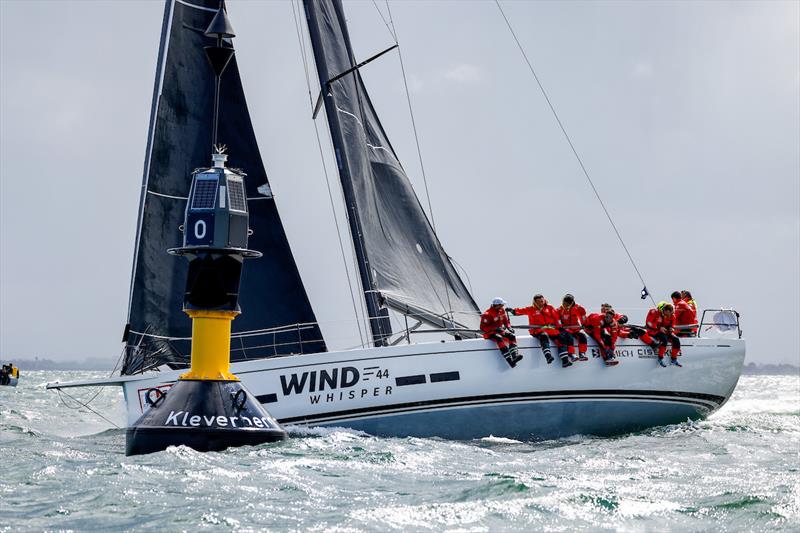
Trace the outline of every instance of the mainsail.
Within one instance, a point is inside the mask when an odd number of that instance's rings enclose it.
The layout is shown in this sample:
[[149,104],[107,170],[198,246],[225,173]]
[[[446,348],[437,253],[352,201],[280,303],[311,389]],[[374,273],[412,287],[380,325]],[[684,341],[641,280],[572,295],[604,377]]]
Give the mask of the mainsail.
[[304,0],[305,12],[340,177],[374,340],[377,345],[384,344],[391,331],[386,306],[434,326],[477,328],[479,309],[444,251],[388,139],[364,86],[351,45],[341,0]]
[[[164,364],[181,365],[189,363],[191,320],[181,312],[188,264],[167,254],[166,249],[181,245],[181,227],[193,169],[209,165],[212,145],[214,76],[202,48],[214,42],[203,34],[219,6],[219,0],[167,0],[164,17],[145,162],[130,298],[125,357],[122,374],[133,374]],[[240,301],[244,313],[233,322],[231,360],[236,361],[286,354],[324,352],[326,347],[289,246],[272,194],[251,123],[235,57],[221,78],[219,142],[229,147],[228,166],[245,170],[251,230],[250,247],[263,253],[263,257],[248,262],[241,278]]]

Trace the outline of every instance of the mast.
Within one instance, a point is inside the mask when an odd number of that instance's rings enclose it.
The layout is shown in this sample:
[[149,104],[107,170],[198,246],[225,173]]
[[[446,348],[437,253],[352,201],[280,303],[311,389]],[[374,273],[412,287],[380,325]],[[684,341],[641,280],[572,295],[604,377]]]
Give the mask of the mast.
[[360,62],[353,51],[341,0],[303,0],[321,90],[314,112],[314,117],[324,102],[355,251],[375,345],[383,345],[391,331],[388,319],[388,308],[433,326],[452,330],[455,337],[475,336],[470,330],[477,329],[480,312],[471,295],[442,246],[383,127],[360,74],[361,68],[396,47],[391,47]]
[[[307,9],[307,2],[312,0],[304,0],[306,18],[315,58],[315,62],[325,101],[326,116],[335,152],[336,161],[346,205],[349,226],[358,265],[359,275],[367,310],[372,339],[375,346],[384,346],[388,344],[388,339],[392,332],[388,309],[383,304],[379,289],[374,276],[374,271],[371,267],[364,238],[362,222],[357,206],[356,198],[346,152],[343,148],[345,143],[334,94],[327,91],[324,85],[340,72],[330,72],[323,50],[324,46],[320,34],[317,30],[316,11]],[[342,28],[348,47],[348,54],[352,59],[353,55],[346,27]],[[341,4],[337,2],[334,7],[342,19]],[[351,59],[351,68],[356,65]]]

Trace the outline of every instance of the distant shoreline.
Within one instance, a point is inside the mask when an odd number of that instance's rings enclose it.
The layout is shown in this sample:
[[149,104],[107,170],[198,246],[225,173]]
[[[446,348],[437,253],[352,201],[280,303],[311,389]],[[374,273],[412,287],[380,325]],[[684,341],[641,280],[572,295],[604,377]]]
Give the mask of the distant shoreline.
[[12,357],[2,356],[0,360],[3,364],[11,362],[22,371],[49,370],[83,370],[106,371],[111,371],[114,367],[115,362],[97,358],[89,358],[82,361],[55,361],[48,359],[41,358],[29,359],[16,359]]
[[[41,358],[29,359],[17,359],[5,357],[0,357],[0,362],[4,363],[11,362],[21,370],[75,370],[98,371],[111,371],[114,367],[114,363],[103,359],[91,358],[81,361],[56,361]],[[754,363],[748,363],[743,366],[742,375],[800,375],[800,366],[784,363],[777,364],[773,363],[758,364]]]
[[800,375],[800,367],[790,364],[762,364],[748,363],[743,366],[742,375]]

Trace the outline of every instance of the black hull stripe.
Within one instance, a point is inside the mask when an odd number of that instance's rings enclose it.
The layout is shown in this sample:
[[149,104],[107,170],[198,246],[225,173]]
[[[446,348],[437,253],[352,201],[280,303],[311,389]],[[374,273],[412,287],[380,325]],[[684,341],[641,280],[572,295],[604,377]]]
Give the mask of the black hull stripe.
[[514,393],[431,400],[390,405],[361,408],[279,419],[279,423],[285,424],[315,422],[325,422],[385,414],[395,414],[423,410],[433,407],[457,407],[471,405],[476,406],[503,403],[513,403],[537,401],[572,400],[602,400],[615,399],[657,401],[690,404],[713,410],[725,403],[725,397],[707,394],[673,391],[635,391],[613,390],[586,390],[584,391],[553,391]]

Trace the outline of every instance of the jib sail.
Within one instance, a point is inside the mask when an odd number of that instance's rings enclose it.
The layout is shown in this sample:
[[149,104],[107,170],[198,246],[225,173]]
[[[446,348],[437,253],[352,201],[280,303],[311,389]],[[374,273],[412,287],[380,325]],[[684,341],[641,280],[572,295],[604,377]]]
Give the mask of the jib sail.
[[[190,352],[191,320],[181,311],[188,264],[167,254],[166,249],[181,245],[181,227],[193,169],[210,165],[212,145],[214,77],[202,47],[215,43],[203,34],[219,6],[219,0],[167,0],[164,17],[146,153],[130,298],[123,374],[137,373],[163,364],[179,365],[188,364]],[[243,314],[233,322],[231,360],[238,361],[284,354],[321,352],[326,348],[288,243],[265,172],[250,119],[235,57],[221,78],[219,143],[229,146],[228,166],[243,169],[247,174],[246,180],[251,230],[250,247],[263,253],[262,258],[248,262],[242,276],[240,298]]]
[[384,344],[391,331],[386,306],[436,326],[477,328],[479,312],[475,302],[444,251],[387,137],[368,95],[358,70],[339,76],[357,65],[350,41],[341,0],[304,0],[307,21],[343,191],[373,335],[375,344]]

